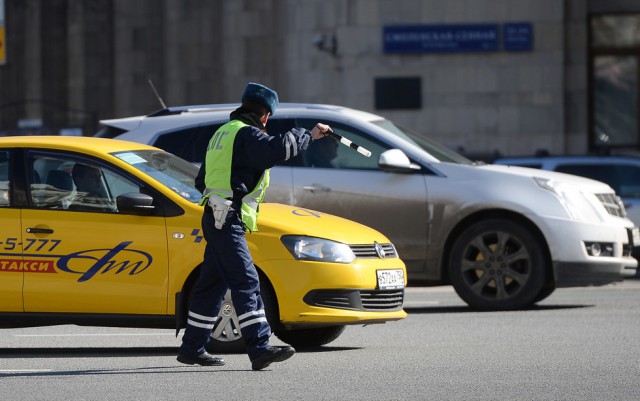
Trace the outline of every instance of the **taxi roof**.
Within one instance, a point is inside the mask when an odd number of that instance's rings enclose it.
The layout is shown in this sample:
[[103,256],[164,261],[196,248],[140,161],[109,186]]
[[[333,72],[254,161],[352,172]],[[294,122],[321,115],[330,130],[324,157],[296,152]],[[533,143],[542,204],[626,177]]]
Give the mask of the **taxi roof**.
[[93,150],[96,153],[108,153],[120,151],[147,149],[158,149],[148,145],[132,142],[112,139],[89,137],[61,136],[10,136],[6,137],[0,137],[0,147],[22,147],[45,148],[52,148],[66,150],[71,150],[84,152]]

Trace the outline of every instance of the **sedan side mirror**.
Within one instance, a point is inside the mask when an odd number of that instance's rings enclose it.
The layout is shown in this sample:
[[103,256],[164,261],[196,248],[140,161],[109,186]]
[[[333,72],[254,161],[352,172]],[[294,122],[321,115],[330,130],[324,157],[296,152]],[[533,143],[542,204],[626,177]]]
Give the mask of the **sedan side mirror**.
[[140,215],[150,215],[154,212],[155,208],[153,205],[153,198],[146,194],[134,192],[130,192],[121,195],[116,198],[117,207],[120,212],[125,212]]
[[391,149],[384,152],[380,155],[378,163],[381,169],[385,171],[397,173],[410,173],[421,170],[421,168],[418,164],[412,163],[403,151],[399,149]]

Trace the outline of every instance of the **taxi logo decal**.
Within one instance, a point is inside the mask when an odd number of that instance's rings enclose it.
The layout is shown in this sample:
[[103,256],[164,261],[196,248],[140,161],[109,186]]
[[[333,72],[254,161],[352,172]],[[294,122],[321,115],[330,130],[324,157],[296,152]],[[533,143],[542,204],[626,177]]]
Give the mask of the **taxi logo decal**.
[[20,259],[0,259],[0,271],[17,272],[46,273],[56,273],[56,270],[54,268],[53,261],[49,260],[36,260],[24,261]]
[[[127,274],[131,276],[142,273],[151,266],[153,258],[149,253],[139,250],[127,248],[133,241],[125,241],[110,249],[106,248],[102,249],[84,250],[65,255],[57,255],[49,254],[45,256],[37,254],[23,254],[25,260],[15,258],[16,255],[6,254],[0,254],[0,272],[56,273],[58,273],[57,269],[64,272],[79,275],[78,282],[84,282],[99,274]],[[1,256],[13,256],[9,259],[2,259]],[[44,250],[50,252],[53,248]],[[56,264],[55,259],[58,259]]]
[[311,216],[319,218],[321,218],[321,217],[320,213],[319,213],[305,209],[294,209],[292,212],[293,215],[305,217]]
[[85,250],[65,255],[60,257],[57,263],[57,268],[65,272],[81,275],[77,282],[83,282],[89,280],[97,274],[105,274],[113,271],[113,274],[119,274],[128,271],[128,275],[136,275],[141,273],[147,269],[151,264],[153,259],[151,255],[143,251],[126,248],[133,242],[129,241],[120,243],[112,249],[103,249]]

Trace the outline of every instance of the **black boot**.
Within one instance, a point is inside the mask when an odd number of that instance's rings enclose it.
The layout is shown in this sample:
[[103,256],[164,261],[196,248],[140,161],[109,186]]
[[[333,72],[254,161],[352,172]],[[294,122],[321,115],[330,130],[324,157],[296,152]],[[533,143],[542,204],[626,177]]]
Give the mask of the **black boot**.
[[178,361],[185,364],[192,365],[196,364],[203,366],[221,366],[225,365],[224,359],[217,357],[213,356],[206,352],[205,352],[197,356],[190,356],[179,354],[177,358]]
[[296,353],[294,348],[288,346],[284,347],[280,347],[270,346],[270,347],[253,360],[252,361],[252,370],[261,370],[267,367],[274,362],[280,362],[288,359]]

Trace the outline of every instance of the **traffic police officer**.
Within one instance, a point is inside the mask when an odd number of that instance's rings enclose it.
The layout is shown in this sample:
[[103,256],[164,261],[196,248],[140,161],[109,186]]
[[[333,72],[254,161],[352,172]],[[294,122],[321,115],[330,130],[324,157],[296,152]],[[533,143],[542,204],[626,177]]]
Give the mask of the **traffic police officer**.
[[231,113],[230,121],[216,130],[209,143],[205,158],[196,179],[196,186],[204,195],[201,205],[205,205],[202,220],[202,227],[206,245],[199,278],[191,294],[186,328],[178,355],[177,360],[189,365],[217,366],[224,365],[224,359],[208,354],[204,348],[215,324],[225,293],[229,288],[253,370],[261,370],[273,363],[283,361],[291,357],[296,351],[291,347],[277,347],[269,345],[271,330],[267,321],[260,292],[259,278],[248,248],[244,230],[257,231],[258,206],[269,183],[269,168],[306,150],[311,140],[319,139],[327,135],[331,127],[319,123],[310,131],[303,129],[293,129],[281,135],[270,136],[265,133],[266,122],[278,105],[278,94],[262,84],[249,83],[244,90],[241,106]]

